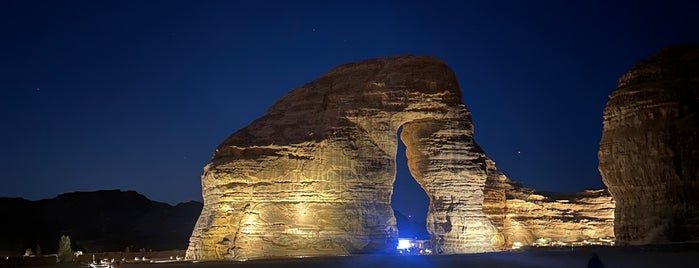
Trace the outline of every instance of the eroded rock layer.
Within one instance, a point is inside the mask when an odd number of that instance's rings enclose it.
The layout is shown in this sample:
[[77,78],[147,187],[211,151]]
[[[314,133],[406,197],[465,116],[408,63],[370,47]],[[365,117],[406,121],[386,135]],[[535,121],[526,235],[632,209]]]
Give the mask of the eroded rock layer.
[[399,127],[403,127],[401,138],[407,147],[409,170],[430,197],[427,226],[437,253],[464,253],[490,251],[495,229],[482,211],[483,189],[486,178],[486,157],[474,141],[470,114],[461,102],[461,93],[454,74],[445,64],[430,57],[403,56],[364,61],[340,66],[314,81],[294,90],[274,104],[265,115],[227,138],[216,150],[212,160],[205,168],[202,177],[204,208],[191,237],[187,259],[234,259],[285,256],[334,255],[395,250],[397,231],[390,201],[395,174],[396,134]]
[[618,245],[631,245],[699,240],[699,145],[698,141],[699,107],[699,45],[666,48],[654,57],[638,63],[619,79],[618,87],[610,96],[604,111],[603,133],[598,154],[600,171],[604,181],[616,201],[615,230]]
[[538,245],[554,245],[559,242],[571,245],[580,243],[613,242],[614,238],[614,201],[609,193],[605,189],[591,190],[570,194],[539,193],[507,178],[503,173],[497,170],[493,161],[487,160],[488,174],[484,192],[483,210],[498,230],[497,235],[493,240],[493,246],[498,249],[508,249],[518,242],[523,246]]

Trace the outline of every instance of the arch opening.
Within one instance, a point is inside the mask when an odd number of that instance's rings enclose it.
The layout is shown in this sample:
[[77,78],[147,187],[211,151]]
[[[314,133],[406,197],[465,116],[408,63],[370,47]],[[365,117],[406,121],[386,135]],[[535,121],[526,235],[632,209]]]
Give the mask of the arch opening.
[[426,222],[429,203],[429,199],[426,192],[418,183],[412,175],[408,167],[406,152],[406,146],[399,138],[402,132],[402,126],[397,130],[397,147],[395,163],[396,171],[393,186],[393,193],[391,197],[391,203],[394,213],[400,238],[407,238],[421,240],[429,240],[430,236],[426,228]]

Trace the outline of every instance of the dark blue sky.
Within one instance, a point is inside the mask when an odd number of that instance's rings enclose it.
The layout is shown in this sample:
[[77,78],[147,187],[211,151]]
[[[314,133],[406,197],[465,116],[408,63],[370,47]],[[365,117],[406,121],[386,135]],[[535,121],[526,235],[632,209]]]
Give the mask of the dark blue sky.
[[[19,196],[31,199],[49,198],[63,192],[118,188],[136,190],[153,199],[172,203],[201,199],[200,174],[216,146],[230,134],[262,115],[275,100],[339,64],[375,57],[404,54],[431,55],[447,62],[456,72],[464,94],[463,100],[472,113],[478,143],[506,174],[530,187],[548,191],[575,191],[603,186],[597,170],[596,152],[601,133],[601,113],[609,93],[615,89],[617,79],[636,61],[650,56],[667,44],[699,42],[697,1],[483,1],[475,4],[468,1],[327,1],[300,3],[292,1],[11,1],[0,1],[0,123],[0,167],[3,180],[0,196]],[[397,208],[411,214],[425,213],[411,210],[415,187],[409,185],[404,171],[399,173],[397,193],[406,196],[398,201]]]

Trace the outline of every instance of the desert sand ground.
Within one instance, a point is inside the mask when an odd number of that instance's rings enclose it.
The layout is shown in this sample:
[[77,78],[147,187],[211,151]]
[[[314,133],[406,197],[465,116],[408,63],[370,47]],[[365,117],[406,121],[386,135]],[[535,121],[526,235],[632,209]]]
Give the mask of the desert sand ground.
[[368,268],[373,267],[385,268],[394,267],[561,267],[565,268],[586,267],[589,259],[596,252],[606,268],[619,267],[659,267],[663,268],[678,267],[699,267],[699,246],[683,246],[645,247],[624,248],[620,247],[578,248],[546,248],[531,249],[513,252],[501,252],[477,254],[437,256],[401,256],[367,255],[329,257],[256,260],[250,260],[243,262],[217,262],[146,264],[126,264],[122,267],[191,267],[196,268],[225,267],[348,267]]
[[[621,267],[658,267],[662,268],[679,267],[699,267],[699,245],[679,245],[677,246],[647,247],[608,247],[568,248],[535,248],[518,251],[475,254],[435,256],[411,256],[367,255],[274,259],[219,262],[181,262],[159,263],[124,263],[119,267],[130,268],[150,267],[155,268],[178,267],[185,268],[240,267],[246,268],[277,267],[314,267],[369,268],[373,267],[384,268],[399,267],[403,268],[412,267],[558,267],[566,268],[586,267],[592,254],[596,252],[606,268]],[[61,267],[80,267],[79,263],[71,265],[61,265]]]

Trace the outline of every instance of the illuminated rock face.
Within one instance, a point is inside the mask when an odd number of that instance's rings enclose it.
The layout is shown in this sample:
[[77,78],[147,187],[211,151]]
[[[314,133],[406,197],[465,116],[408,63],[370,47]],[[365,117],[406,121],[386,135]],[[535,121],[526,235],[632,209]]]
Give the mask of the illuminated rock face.
[[339,66],[318,79],[292,91],[273,105],[265,115],[227,138],[216,150],[212,160],[204,169],[202,180],[204,207],[190,240],[187,259],[238,259],[280,256],[334,255],[395,250],[397,236],[396,224],[390,202],[395,174],[398,128],[404,127],[400,138],[407,145],[408,168],[430,198],[427,225],[437,252],[445,254],[490,251],[495,229],[482,211],[483,189],[486,178],[486,157],[474,141],[470,114],[461,102],[461,93],[454,74],[444,63],[428,57],[403,56],[371,60]]
[[699,45],[665,48],[653,58],[638,63],[619,79],[618,87],[610,96],[604,111],[603,133],[598,154],[600,171],[604,181],[616,201],[615,231],[618,245],[632,245],[699,240],[699,135],[698,131],[699,113]]
[[493,246],[498,249],[507,249],[512,247],[513,243],[519,242],[525,245],[531,245],[539,239],[544,238],[550,241],[558,241],[570,244],[586,240],[591,241],[600,241],[600,239],[614,239],[614,202],[607,190],[588,190],[578,193],[570,194],[536,193],[534,190],[522,187],[519,183],[512,181],[496,168],[494,162],[487,160],[488,174],[484,192],[483,210],[498,230],[497,235],[493,241]]

